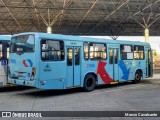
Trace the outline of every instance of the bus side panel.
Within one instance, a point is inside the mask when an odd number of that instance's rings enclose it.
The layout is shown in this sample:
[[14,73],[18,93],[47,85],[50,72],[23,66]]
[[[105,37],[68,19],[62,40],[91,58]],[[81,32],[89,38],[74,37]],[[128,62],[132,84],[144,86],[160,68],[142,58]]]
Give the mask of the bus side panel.
[[[42,60],[42,49],[41,40],[39,40],[38,47],[39,45],[39,53],[38,57],[39,55],[38,61],[39,61],[38,65],[39,67],[38,71],[39,69],[38,88],[43,89],[63,89],[65,88],[66,76],[66,63],[65,59],[63,60],[56,60],[58,61],[52,60]],[[58,57],[56,56],[50,56],[53,57]],[[42,38],[38,38],[40,39],[41,39]],[[48,39],[43,39],[46,40]]]
[[39,80],[40,78],[39,83],[39,88],[44,89],[64,89],[66,74],[65,69],[66,71],[66,64],[65,60],[64,62],[59,61],[61,62],[46,62],[40,61],[40,69],[39,73],[40,77]]
[[100,61],[92,61],[88,60],[86,61],[84,60],[82,65],[82,69],[81,82],[81,86],[83,87],[84,80],[86,75],[88,74],[92,74],[96,75],[97,79],[97,84],[103,84],[104,83],[100,77],[98,73],[97,75],[98,63]]
[[86,75],[88,74],[92,74],[96,75],[97,80],[97,84],[108,84],[113,81],[114,81],[113,78],[113,71],[111,71],[111,68],[112,66],[108,64],[108,60],[102,60],[104,61],[100,60],[93,61],[87,60],[89,61],[83,61],[83,65],[82,66],[83,70],[81,78],[82,78],[81,81],[82,81],[81,84],[82,82],[81,86],[83,86],[83,83]]
[[144,79],[146,75],[144,74],[146,74],[145,69],[145,60],[120,60],[120,62],[119,67],[120,65],[119,69],[120,73],[119,74],[119,81],[121,81],[134,80],[135,78],[135,74],[138,69],[142,70],[143,74],[142,72],[143,75],[142,76]]

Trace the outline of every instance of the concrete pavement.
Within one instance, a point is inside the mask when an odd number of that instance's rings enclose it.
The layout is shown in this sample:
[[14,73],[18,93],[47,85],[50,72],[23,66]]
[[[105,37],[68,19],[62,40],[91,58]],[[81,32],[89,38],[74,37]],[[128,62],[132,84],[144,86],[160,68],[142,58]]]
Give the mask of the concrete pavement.
[[[132,84],[131,82],[116,84],[118,85],[108,85],[98,86],[94,91],[90,92],[83,92],[80,88],[64,90],[41,90],[33,88],[21,86],[15,86],[3,88],[0,88],[0,111],[160,111],[160,74],[155,74],[153,78],[149,78],[145,80],[138,84]],[[60,120],[65,120],[63,119],[71,120],[69,119],[78,120],[84,119],[95,120],[99,119],[102,120],[151,120],[156,119],[154,120],[159,120],[159,118],[145,117],[131,117],[117,118],[113,117],[97,118],[91,118],[93,117],[87,118],[65,118],[59,117],[57,118],[24,118],[24,120]],[[7,118],[6,120],[23,120],[22,118]],[[0,118],[0,120],[5,120],[5,118]]]

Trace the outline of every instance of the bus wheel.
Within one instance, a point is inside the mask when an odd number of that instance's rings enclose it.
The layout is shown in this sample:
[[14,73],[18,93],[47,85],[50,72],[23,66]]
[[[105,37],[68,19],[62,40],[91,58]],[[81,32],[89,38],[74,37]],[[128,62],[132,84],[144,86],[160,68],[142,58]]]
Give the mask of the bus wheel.
[[89,74],[85,77],[84,82],[84,83],[83,87],[86,92],[93,91],[96,85],[96,80],[94,75],[90,74]]
[[134,83],[135,83],[135,84],[140,82],[141,80],[141,78],[142,76],[140,71],[136,71],[135,76],[135,80],[131,81]]

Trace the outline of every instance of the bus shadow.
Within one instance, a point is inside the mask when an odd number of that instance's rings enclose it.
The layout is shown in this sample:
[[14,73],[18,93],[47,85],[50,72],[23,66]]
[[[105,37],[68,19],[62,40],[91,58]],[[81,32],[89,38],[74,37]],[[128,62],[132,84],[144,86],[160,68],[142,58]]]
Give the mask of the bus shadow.
[[40,97],[38,98],[44,97],[48,97],[59,96],[69,94],[67,95],[71,94],[83,92],[83,89],[81,88],[72,88],[72,89],[58,90],[44,90],[36,89],[36,90],[23,93],[24,92],[20,93],[17,94],[27,96]]
[[[80,93],[87,93],[85,92],[84,92],[83,88],[70,88],[72,89],[58,90],[44,90],[36,89],[36,90],[23,93],[22,91],[22,93],[18,93],[19,95],[30,96],[41,98],[46,97],[60,96],[63,95],[75,94]],[[99,91],[100,89],[100,91],[105,89],[105,90],[109,88],[115,88],[117,87],[130,85],[133,83],[129,82],[123,82],[125,83],[120,83],[112,85],[109,84],[105,85],[100,85],[95,88],[95,91]]]
[[16,86],[8,86],[0,87],[0,92],[10,92],[21,91],[30,89],[34,89],[32,87],[24,86],[14,85]]
[[128,81],[127,82],[123,82],[116,84],[110,84],[102,85],[98,85],[96,88],[100,90],[106,88],[115,88],[113,87],[117,88],[115,87],[126,86],[124,85],[128,86],[126,85],[132,85],[132,82]]

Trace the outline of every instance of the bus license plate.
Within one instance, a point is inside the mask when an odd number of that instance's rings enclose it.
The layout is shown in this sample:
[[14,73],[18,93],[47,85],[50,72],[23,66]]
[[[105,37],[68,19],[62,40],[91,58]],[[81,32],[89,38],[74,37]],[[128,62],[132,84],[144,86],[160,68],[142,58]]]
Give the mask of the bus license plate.
[[23,76],[23,73],[20,72],[18,75],[19,76]]

